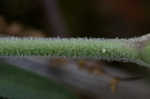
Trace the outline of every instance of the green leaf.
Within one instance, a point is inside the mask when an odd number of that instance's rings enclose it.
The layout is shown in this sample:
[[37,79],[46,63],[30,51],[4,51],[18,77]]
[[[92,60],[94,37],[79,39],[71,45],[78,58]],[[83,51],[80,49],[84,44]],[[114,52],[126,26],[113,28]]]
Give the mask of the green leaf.
[[5,64],[1,63],[3,64],[0,64],[0,96],[2,97],[6,97],[12,99],[77,99],[77,98],[74,94],[70,92],[62,85],[43,77],[41,77],[38,75],[34,74],[30,72],[25,71],[14,66]]

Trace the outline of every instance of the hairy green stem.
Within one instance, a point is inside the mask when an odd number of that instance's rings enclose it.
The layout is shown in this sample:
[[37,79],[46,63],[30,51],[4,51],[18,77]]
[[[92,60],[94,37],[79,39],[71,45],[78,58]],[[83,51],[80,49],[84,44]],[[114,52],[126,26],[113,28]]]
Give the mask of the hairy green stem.
[[[70,39],[64,38],[52,38],[48,39],[44,38],[0,38],[0,55],[3,56],[34,56],[59,56],[75,58],[81,57],[98,58],[98,59],[122,61],[133,61],[137,63],[141,63],[145,65],[149,65],[150,63],[150,41],[148,40],[147,39],[149,39],[149,34],[140,38],[128,39],[99,39],[75,38],[68,38]],[[148,37],[148,38],[145,39],[145,37]]]

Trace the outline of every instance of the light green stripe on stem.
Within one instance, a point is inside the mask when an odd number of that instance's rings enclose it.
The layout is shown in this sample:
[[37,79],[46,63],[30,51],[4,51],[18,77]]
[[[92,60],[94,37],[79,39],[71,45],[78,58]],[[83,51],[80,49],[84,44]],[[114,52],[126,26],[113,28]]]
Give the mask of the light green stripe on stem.
[[150,64],[150,43],[148,43],[150,38],[150,34],[138,38],[128,39],[98,39],[90,38],[92,39],[82,38],[68,38],[70,39],[64,38],[33,38],[0,38],[0,55],[3,56],[60,56],[74,58],[95,58],[100,59],[114,61],[112,60],[119,61],[125,61],[136,62],[136,63],[149,66]]
[[82,38],[74,39],[73,38],[67,39],[61,39],[57,38],[49,39],[33,39],[25,38],[21,39],[17,38],[1,38],[0,41],[0,55],[3,56],[29,56],[33,55],[38,56],[57,56],[76,57],[88,57],[106,59],[110,60],[119,59],[130,59],[134,60],[139,58],[138,53],[138,52],[135,47],[131,46],[130,45],[128,41],[126,40],[120,39],[122,40],[116,39],[86,39]]
[[145,42],[147,43],[142,49],[140,53],[141,59],[142,60],[146,63],[149,64],[150,67],[150,41],[147,41],[149,42]]

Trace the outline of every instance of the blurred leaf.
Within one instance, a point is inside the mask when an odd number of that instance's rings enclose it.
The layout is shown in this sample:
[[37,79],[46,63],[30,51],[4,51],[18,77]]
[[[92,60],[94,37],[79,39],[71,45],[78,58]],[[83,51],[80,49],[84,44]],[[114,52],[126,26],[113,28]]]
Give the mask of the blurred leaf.
[[3,63],[1,64],[0,65],[0,96],[2,97],[6,97],[12,99],[77,99],[72,93],[67,90],[64,86],[57,84],[56,83],[38,75],[32,74],[34,73],[27,72],[21,69],[16,68],[15,66],[9,65]]

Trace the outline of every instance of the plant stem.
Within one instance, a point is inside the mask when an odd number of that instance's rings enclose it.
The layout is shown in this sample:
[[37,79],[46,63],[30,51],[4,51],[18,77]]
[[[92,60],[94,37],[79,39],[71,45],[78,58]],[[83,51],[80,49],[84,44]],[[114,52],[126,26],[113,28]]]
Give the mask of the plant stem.
[[[0,38],[0,55],[3,56],[34,56],[32,55],[39,56],[58,56],[76,58],[96,58],[111,61],[115,60],[116,61],[129,61],[138,63],[142,64],[146,65],[145,64],[149,65],[150,63],[150,43],[149,40],[145,40],[142,36],[141,38],[128,39],[99,39],[75,38],[66,39],[68,38],[59,39],[61,38],[49,38],[51,39],[45,38]],[[149,43],[145,43],[145,42],[149,42]]]

